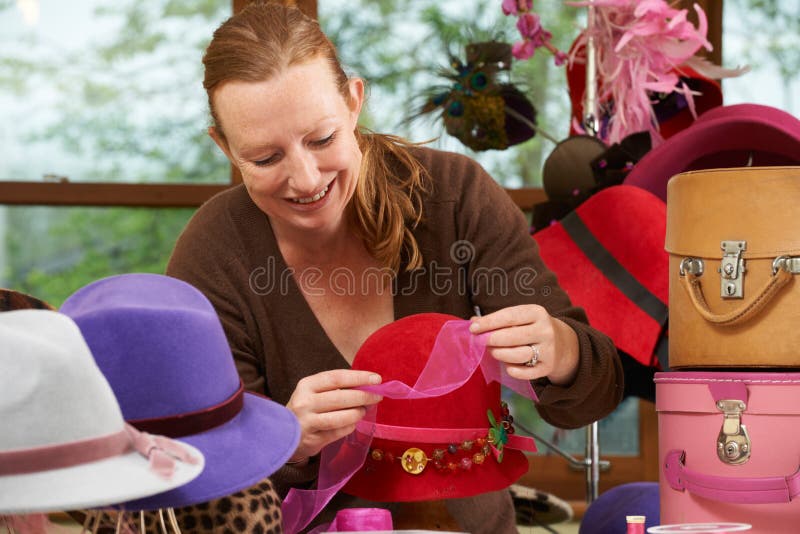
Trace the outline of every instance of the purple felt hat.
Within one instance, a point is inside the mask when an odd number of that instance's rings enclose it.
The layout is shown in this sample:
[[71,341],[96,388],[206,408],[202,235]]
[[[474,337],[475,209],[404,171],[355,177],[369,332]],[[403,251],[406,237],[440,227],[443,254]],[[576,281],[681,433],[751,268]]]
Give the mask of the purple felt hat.
[[669,139],[645,155],[628,175],[623,183],[645,188],[666,201],[667,181],[673,176],[685,171],[715,168],[726,168],[750,166],[770,166],[797,165],[800,161],[800,120],[788,113],[776,108],[755,104],[739,104],[713,108],[700,116],[692,125]]
[[225,334],[215,310],[203,294],[191,285],[171,277],[153,274],[125,274],[99,280],[80,289],[64,302],[61,311],[77,323],[100,368],[114,391],[125,419],[139,429],[179,439],[194,446],[205,455],[205,471],[191,483],[166,493],[122,504],[125,509],[140,510],[186,506],[226,496],[251,486],[270,475],[286,462],[296,449],[300,435],[299,425],[293,414],[283,406],[255,393],[244,392]]
[[632,515],[645,516],[645,528],[649,528],[660,524],[659,487],[658,482],[635,482],[617,486],[601,494],[587,509],[581,522],[579,534],[624,534],[628,533],[626,517]]

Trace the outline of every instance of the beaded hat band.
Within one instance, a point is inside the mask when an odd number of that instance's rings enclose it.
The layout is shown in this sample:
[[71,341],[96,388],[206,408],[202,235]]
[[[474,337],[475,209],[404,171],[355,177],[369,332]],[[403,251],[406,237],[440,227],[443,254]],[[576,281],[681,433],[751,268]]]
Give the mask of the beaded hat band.
[[398,441],[412,441],[441,444],[448,443],[446,447],[433,448],[432,453],[428,454],[420,447],[410,447],[400,454],[396,452],[376,447],[370,448],[370,462],[390,462],[399,461],[400,467],[407,473],[414,475],[422,474],[430,462],[438,471],[453,473],[470,470],[473,465],[481,465],[492,455],[498,463],[502,462],[504,447],[533,452],[537,450],[533,439],[514,435],[513,418],[506,403],[501,401],[501,421],[497,423],[491,410],[487,410],[487,416],[490,424],[489,428],[458,429],[436,428],[413,428],[379,424],[362,424],[360,430],[364,431],[365,427],[371,426],[375,438]]

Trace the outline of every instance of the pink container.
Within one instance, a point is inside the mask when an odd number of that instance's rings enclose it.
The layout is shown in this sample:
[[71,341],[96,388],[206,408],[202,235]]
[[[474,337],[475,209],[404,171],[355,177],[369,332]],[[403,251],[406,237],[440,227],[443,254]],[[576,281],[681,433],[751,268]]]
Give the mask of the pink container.
[[775,534],[800,532],[800,373],[671,372],[655,374],[657,407],[659,426],[660,490],[660,523],[738,522],[751,524],[753,533]]

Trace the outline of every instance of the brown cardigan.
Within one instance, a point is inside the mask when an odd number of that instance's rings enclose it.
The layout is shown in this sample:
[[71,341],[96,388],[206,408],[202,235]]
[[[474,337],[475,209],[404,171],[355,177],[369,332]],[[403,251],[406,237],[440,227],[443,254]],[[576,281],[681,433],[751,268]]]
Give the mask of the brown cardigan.
[[[433,180],[433,190],[424,203],[422,223],[413,231],[422,252],[424,266],[417,271],[400,273],[395,280],[394,313],[396,319],[415,313],[438,312],[469,318],[475,304],[486,314],[511,305],[533,303],[542,305],[577,331],[580,350],[579,372],[570,387],[553,386],[544,379],[533,382],[540,401],[537,408],[542,417],[556,427],[577,428],[609,414],[620,401],[623,389],[622,367],[611,340],[587,325],[583,310],[573,307],[553,275],[542,262],[523,215],[504,192],[475,161],[460,155],[421,148],[415,152]],[[350,367],[323,330],[295,283],[281,255],[267,216],[254,205],[243,186],[237,186],[212,198],[198,210],[178,240],[166,273],[195,285],[210,299],[222,320],[239,372],[247,388],[286,404],[300,378],[329,369]],[[447,504],[467,532],[513,532],[513,508],[507,492],[496,492]],[[284,492],[291,486],[308,487],[314,483],[317,465],[299,469],[286,466],[271,477]],[[339,494],[314,524],[331,519],[336,508],[366,505],[361,500]],[[492,510],[486,518],[479,510]]]

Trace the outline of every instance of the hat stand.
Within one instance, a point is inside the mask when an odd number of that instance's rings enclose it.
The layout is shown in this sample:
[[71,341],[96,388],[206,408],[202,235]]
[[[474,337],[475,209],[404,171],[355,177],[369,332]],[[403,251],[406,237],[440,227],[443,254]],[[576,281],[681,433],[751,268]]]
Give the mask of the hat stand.
[[[80,533],[94,534],[109,533],[113,530],[113,534],[147,534],[145,511],[133,512],[106,510],[95,510],[87,512]],[[147,513],[158,515],[154,532],[160,534],[182,534],[173,508],[166,508]]]
[[[584,114],[583,119],[583,125],[587,134],[596,137],[599,132],[599,122],[596,111],[597,105],[597,79],[596,50],[593,36],[589,35],[586,45],[586,76],[585,93],[583,107]],[[586,427],[586,436],[585,455],[583,463],[586,473],[586,498],[587,504],[591,504],[599,495],[600,460],[599,455],[598,421],[594,421]],[[587,16],[587,27],[592,27],[595,23],[595,7],[590,0]]]

